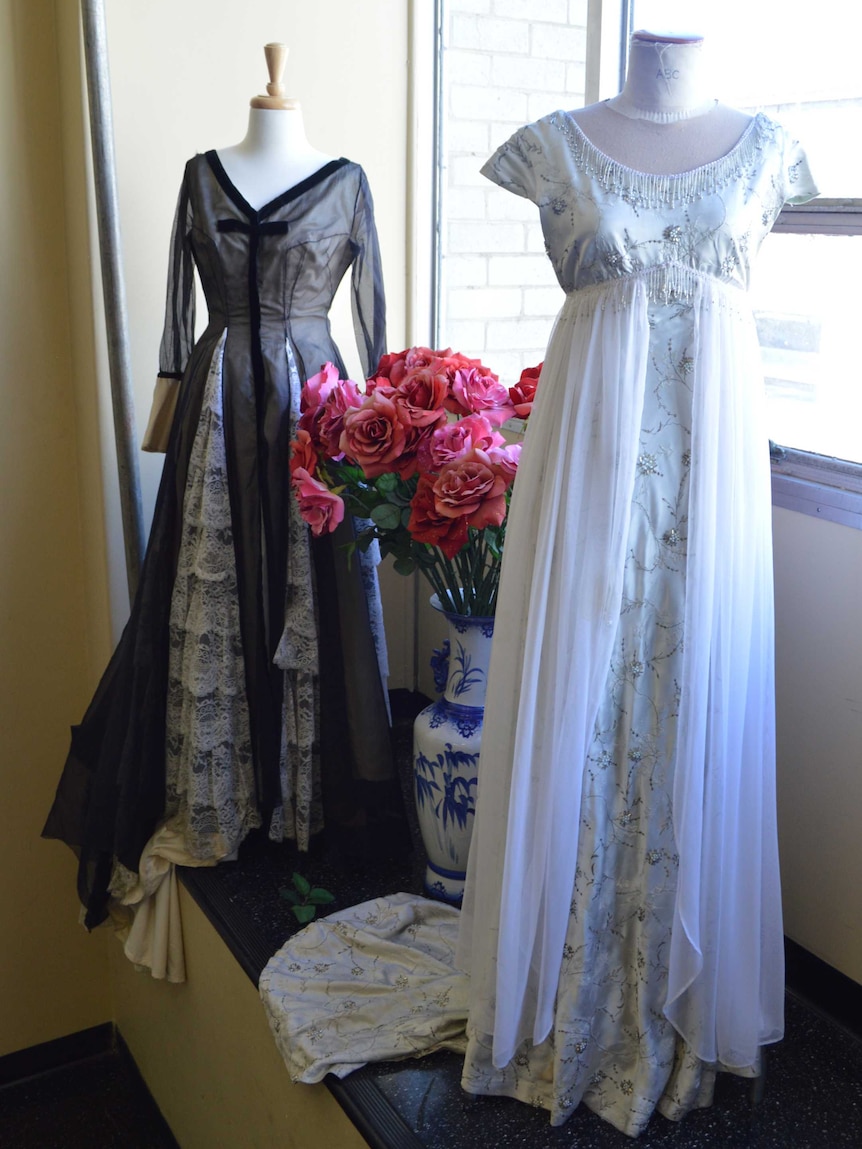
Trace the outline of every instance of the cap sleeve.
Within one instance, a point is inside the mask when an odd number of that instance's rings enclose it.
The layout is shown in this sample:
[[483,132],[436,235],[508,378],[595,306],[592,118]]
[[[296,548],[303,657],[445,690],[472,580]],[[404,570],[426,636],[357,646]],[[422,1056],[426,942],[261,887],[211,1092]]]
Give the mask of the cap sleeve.
[[784,156],[784,202],[792,205],[804,203],[818,195],[818,189],[811,172],[806,154],[798,140],[787,137]]
[[538,168],[544,154],[543,146],[533,125],[527,125],[514,133],[486,162],[481,169],[481,174],[511,192],[536,202],[539,184]]

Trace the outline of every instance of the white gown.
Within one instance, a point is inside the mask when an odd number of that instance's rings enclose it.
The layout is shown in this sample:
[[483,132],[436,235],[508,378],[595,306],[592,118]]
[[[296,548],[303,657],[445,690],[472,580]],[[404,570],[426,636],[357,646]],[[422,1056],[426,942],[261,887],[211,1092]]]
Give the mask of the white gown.
[[639,1134],[656,1106],[673,1118],[708,1099],[714,1067],[756,1073],[759,1048],[783,1033],[783,954],[774,793],[773,645],[770,476],[759,353],[746,293],[751,260],[783,205],[816,195],[802,151],[780,126],[758,114],[728,156],[674,177],[641,174],[601,154],[562,110],[519,130],[485,165],[484,175],[538,205],[549,256],[567,297],[550,340],[509,516],[482,747],[477,814],[457,957],[472,979],[464,1087],[472,1093],[503,1094],[544,1106],[559,1125],[581,1100],[625,1132]]

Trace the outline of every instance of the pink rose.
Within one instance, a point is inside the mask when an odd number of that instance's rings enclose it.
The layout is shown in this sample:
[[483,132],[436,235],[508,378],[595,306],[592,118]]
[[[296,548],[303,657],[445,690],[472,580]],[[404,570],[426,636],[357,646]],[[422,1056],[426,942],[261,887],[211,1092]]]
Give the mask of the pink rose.
[[467,367],[456,371],[451,391],[451,397],[446,405],[448,410],[461,414],[481,413],[495,426],[499,426],[514,414],[508,391],[492,373],[485,374],[475,367]]
[[328,362],[322,366],[321,371],[307,380],[301,392],[300,407],[302,413],[298,424],[301,429],[307,431],[316,449],[321,452],[325,449],[320,436],[319,426],[323,416],[323,405],[339,382],[339,372],[333,364]]
[[350,409],[358,409],[366,399],[360,392],[355,382],[351,380],[343,380],[331,389],[322,407],[317,427],[317,431],[321,445],[327,456],[336,459],[342,458],[339,444],[344,425],[344,416]]
[[344,417],[344,427],[340,441],[340,450],[361,467],[367,477],[373,479],[392,469],[392,464],[403,452],[406,440],[406,429],[399,418],[394,402],[377,389],[359,408],[349,410]]
[[466,456],[444,467],[432,485],[436,512],[442,517],[464,517],[468,525],[481,529],[489,525],[500,525],[506,514],[505,493],[508,484],[503,476],[499,474],[486,453],[475,449]]
[[520,459],[522,444],[515,443],[498,446],[494,446],[487,450],[488,458],[495,471],[505,479],[507,487],[511,485],[515,479]]
[[308,431],[300,428],[297,432],[297,437],[289,444],[290,454],[289,468],[292,479],[297,469],[303,469],[308,475],[313,475],[317,468],[319,460],[314,443]]
[[332,390],[339,381],[339,372],[333,363],[327,362],[322,367],[319,373],[308,378],[302,390],[300,410],[304,412],[315,409],[323,404]]
[[515,416],[524,419],[529,417],[535,397],[536,389],[543,364],[534,367],[525,369],[522,373],[518,383],[509,389],[509,396],[514,409]]
[[471,415],[454,422],[446,423],[435,429],[427,442],[419,452],[419,466],[422,471],[437,471],[447,464],[462,457],[475,447],[485,450],[502,445],[504,441],[503,437],[494,430],[489,420],[482,415]]
[[314,478],[304,468],[297,468],[292,475],[292,486],[298,500],[302,518],[310,527],[313,535],[318,536],[334,531],[344,518],[345,509],[343,500],[331,491],[326,485]]

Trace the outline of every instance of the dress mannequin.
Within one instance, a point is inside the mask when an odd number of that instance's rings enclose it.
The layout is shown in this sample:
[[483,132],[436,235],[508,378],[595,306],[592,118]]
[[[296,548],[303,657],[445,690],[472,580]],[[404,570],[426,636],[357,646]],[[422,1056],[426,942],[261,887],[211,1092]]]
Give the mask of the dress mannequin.
[[638,30],[633,34],[625,87],[617,97],[573,112],[572,117],[590,141],[610,158],[639,171],[655,174],[673,174],[697,168],[730,152],[752,119],[746,114],[710,98],[709,79],[703,56],[703,39],[699,36],[671,37]]
[[285,191],[316,172],[333,158],[311,146],[305,133],[302,111],[298,100],[285,97],[281,77],[287,55],[287,47],[281,44],[267,44],[265,50],[271,79],[267,86],[269,96],[258,96],[251,99],[247,134],[240,143],[218,150],[219,157],[229,177],[251,206],[257,210]]

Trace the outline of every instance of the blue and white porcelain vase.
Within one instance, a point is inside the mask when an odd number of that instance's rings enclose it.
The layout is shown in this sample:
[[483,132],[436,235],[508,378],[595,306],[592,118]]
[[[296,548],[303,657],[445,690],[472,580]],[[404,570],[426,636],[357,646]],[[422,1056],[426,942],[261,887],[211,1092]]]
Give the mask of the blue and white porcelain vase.
[[425,886],[427,895],[459,906],[463,897],[467,861],[474,820],[479,754],[482,730],[487,674],[494,627],[494,618],[474,618],[445,612],[436,593],[430,603],[445,615],[450,633],[441,650],[435,650],[431,660],[436,688],[444,694],[417,716],[414,725],[414,790],[421,834],[427,855]]

